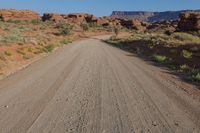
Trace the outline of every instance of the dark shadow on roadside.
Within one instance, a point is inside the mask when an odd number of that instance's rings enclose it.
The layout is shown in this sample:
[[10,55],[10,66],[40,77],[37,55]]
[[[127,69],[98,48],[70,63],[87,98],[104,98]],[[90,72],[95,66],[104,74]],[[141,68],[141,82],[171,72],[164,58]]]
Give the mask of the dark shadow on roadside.
[[[183,81],[196,86],[199,90],[200,88],[200,83],[195,81],[188,80],[189,73],[184,73],[179,70],[180,65],[187,64],[192,67],[196,68],[200,68],[200,54],[199,56],[200,50],[200,45],[194,44],[189,44],[177,47],[176,46],[172,47],[166,47],[163,45],[155,45],[153,46],[148,43],[150,42],[144,41],[140,41],[124,42],[117,45],[115,44],[110,43],[104,40],[100,40],[102,41],[105,43],[106,43],[113,47],[118,48],[125,51],[131,53],[126,55],[127,56],[132,56],[137,57],[145,61],[149,64],[163,69],[165,73],[168,73],[174,75],[178,77]],[[175,63],[169,64],[165,64],[154,62],[152,59],[152,55],[153,55],[156,54],[164,55],[170,58],[177,63],[173,64]],[[190,50],[190,52],[193,47],[193,55],[192,59],[187,59],[182,56],[176,56],[181,54],[183,50]],[[177,68],[172,68],[172,67],[176,67]]]

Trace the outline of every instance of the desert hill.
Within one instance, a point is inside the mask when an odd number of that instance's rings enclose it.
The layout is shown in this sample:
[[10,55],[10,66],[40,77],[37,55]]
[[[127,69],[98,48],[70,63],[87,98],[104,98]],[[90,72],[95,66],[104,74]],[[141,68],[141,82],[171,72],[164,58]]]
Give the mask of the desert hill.
[[173,11],[157,12],[140,11],[113,11],[113,14],[112,12],[111,17],[115,18],[126,19],[137,19],[141,21],[154,22],[162,21],[167,20],[178,20],[179,18],[179,14],[183,12],[200,12],[200,10],[182,10],[180,11]]

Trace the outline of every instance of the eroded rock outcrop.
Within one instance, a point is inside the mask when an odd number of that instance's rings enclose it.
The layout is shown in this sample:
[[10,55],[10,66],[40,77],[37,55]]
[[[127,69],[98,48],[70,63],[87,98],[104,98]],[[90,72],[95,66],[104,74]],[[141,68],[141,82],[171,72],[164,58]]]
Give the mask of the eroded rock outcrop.
[[111,18],[113,17],[103,16],[105,17],[100,17],[97,22],[98,25],[105,26],[114,26],[121,27],[121,24],[119,19]]
[[49,13],[45,13],[44,15],[43,13],[42,20],[45,21],[52,21],[56,22],[65,21],[64,17],[65,16],[61,14]]
[[193,12],[189,12],[185,13],[181,13],[180,16],[180,20],[178,24],[178,30],[183,31],[195,31],[200,30],[200,11],[199,13]]
[[144,31],[145,29],[145,27],[141,25],[143,24],[138,20],[135,19],[131,20],[127,20],[121,19],[121,22],[120,22],[122,26],[127,28],[130,29],[134,29],[140,31]]
[[21,21],[26,21],[39,20],[40,18],[39,14],[33,11],[29,10],[23,10],[7,9],[1,9],[0,12],[0,17],[2,21],[7,21],[11,20],[16,21],[14,20]]
[[58,14],[50,13],[46,13],[42,16],[42,20],[45,21],[51,21],[58,22],[62,21],[71,23],[80,24],[84,22],[91,23],[97,23],[98,19],[98,18],[91,14],[80,13],[66,14]]
[[148,30],[164,30],[175,31],[177,27],[178,21],[162,21],[160,22],[150,23],[147,27]]
[[158,12],[154,12],[138,11],[113,11],[112,15],[110,16],[114,18],[124,19],[133,20],[131,19],[136,19],[140,21],[155,22],[168,20],[166,21],[175,21],[179,19],[179,14],[183,12],[200,12],[200,10],[182,10],[180,11],[170,11]]

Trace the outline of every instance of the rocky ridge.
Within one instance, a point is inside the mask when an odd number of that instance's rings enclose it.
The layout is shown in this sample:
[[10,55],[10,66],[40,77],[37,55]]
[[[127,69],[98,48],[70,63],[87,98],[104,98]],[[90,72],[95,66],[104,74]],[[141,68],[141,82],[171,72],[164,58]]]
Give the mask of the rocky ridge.
[[169,21],[178,20],[179,18],[179,14],[183,12],[200,12],[200,10],[182,10],[180,11],[173,11],[157,12],[140,11],[113,11],[113,14],[112,12],[111,17],[115,18],[126,19],[132,20],[133,19],[137,19],[141,21],[153,22],[162,21],[167,21],[165,20]]
[[[33,11],[29,10],[25,10],[5,9],[0,9],[0,19],[3,21],[10,21],[8,20],[17,21],[28,21],[37,20],[59,22],[63,22],[75,24],[79,25],[85,22],[86,23],[92,23],[97,25],[106,26],[118,27],[119,28],[124,27],[129,29],[133,29],[144,32],[146,29],[151,30],[151,29],[158,30],[162,30],[162,29],[175,31],[176,30],[185,31],[196,30],[200,30],[200,13],[194,12],[189,12],[185,10],[184,12],[180,13],[182,11],[174,12],[160,12],[162,13],[154,12],[113,12],[113,14],[111,17],[107,16],[103,17],[97,17],[91,14],[83,13],[62,14],[50,13],[44,13],[42,17],[39,16],[39,14]],[[179,12],[180,14],[180,21],[176,20],[176,21],[170,19],[175,18]],[[147,21],[151,21],[156,20],[153,18],[159,18],[159,20],[163,20],[164,21],[150,22],[144,22]],[[133,16],[133,18],[131,19],[125,18],[128,16]],[[167,17],[167,14],[171,14],[171,17]],[[117,16],[123,16],[118,18]]]
[[196,31],[200,30],[200,13],[192,12],[188,12],[186,13],[181,13],[180,16],[180,20],[178,24],[178,30],[183,31]]
[[4,21],[8,21],[10,20],[17,21],[15,20],[20,21],[27,21],[36,20],[40,19],[40,18],[39,14],[33,11],[29,10],[23,10],[7,9],[0,9],[0,19]]

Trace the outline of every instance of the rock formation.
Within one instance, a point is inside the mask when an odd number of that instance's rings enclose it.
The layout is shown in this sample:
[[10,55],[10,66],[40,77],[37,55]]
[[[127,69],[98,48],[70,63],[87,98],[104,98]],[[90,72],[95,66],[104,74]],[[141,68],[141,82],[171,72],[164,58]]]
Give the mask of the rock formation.
[[0,19],[3,21],[7,21],[11,20],[16,21],[16,20],[19,21],[27,21],[36,20],[40,19],[40,18],[39,14],[33,11],[29,10],[23,10],[7,9],[1,9],[0,12]]
[[122,26],[127,28],[130,29],[134,29],[140,31],[144,31],[145,29],[144,25],[143,27],[142,24],[139,20],[135,19],[131,20],[127,20],[121,19],[120,23],[121,23]]
[[120,20],[118,19],[113,18],[106,16],[98,18],[97,24],[103,26],[112,26],[119,27],[120,29],[121,25]]
[[189,12],[187,13],[181,13],[180,16],[180,20],[178,24],[178,28],[177,29],[181,31],[195,31],[200,30],[200,12],[198,13],[193,12]]
[[160,22],[150,23],[147,27],[148,30],[153,30],[151,29],[156,30],[164,30],[175,31],[177,27],[178,21],[162,21]]
[[51,21],[57,22],[64,21],[65,21],[64,16],[61,14],[49,13],[45,13],[44,15],[43,13],[42,20],[44,21],[48,21],[46,20]]
[[191,12],[191,11],[195,12],[199,12],[200,10],[182,10],[180,11],[174,11],[158,12],[154,12],[138,11],[114,11],[111,16],[111,17],[115,18],[124,19],[133,20],[131,19],[136,19],[140,21],[154,22],[163,21],[167,20],[168,21],[178,20],[179,18],[179,14],[183,12]]
[[42,20],[45,21],[51,21],[58,22],[62,21],[72,23],[80,24],[84,22],[91,23],[97,23],[98,19],[98,18],[91,14],[80,13],[66,14],[58,14],[50,13],[46,13],[42,16]]

